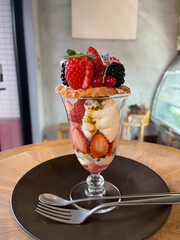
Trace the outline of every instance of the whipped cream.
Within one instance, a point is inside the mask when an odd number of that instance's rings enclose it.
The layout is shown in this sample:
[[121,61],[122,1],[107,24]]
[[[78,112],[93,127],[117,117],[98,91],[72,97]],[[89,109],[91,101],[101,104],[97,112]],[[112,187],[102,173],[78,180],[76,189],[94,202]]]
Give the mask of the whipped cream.
[[114,157],[114,155],[108,156],[101,158],[92,158],[89,154],[85,154],[81,152],[76,152],[78,151],[74,150],[77,157],[79,161],[82,165],[88,165],[93,162],[97,165],[99,166],[103,165],[107,165],[111,163]]
[[112,99],[108,99],[101,102],[102,101],[92,100],[86,100],[85,105],[85,112],[84,116],[82,120],[82,130],[88,140],[91,140],[92,136],[98,131],[102,133],[107,139],[110,142],[112,142],[118,133],[119,127],[119,116],[116,108],[116,104]]

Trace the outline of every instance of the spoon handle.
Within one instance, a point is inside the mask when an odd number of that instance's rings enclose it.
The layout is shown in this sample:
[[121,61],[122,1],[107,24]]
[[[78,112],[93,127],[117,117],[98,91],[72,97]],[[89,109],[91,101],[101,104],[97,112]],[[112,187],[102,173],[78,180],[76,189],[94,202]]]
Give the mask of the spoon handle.
[[127,200],[120,202],[110,202],[99,205],[91,210],[91,214],[97,211],[106,207],[117,206],[131,206],[148,205],[165,205],[180,204],[180,195],[176,194],[173,194],[173,195],[161,197],[153,198],[144,199],[132,200]]
[[84,198],[84,199],[71,200],[71,204],[74,203],[82,202],[87,201],[101,200],[102,198],[102,200],[119,199],[126,199],[133,198],[131,199],[138,198],[143,198],[143,199],[147,198],[151,198],[154,197],[152,198],[162,197],[173,196],[175,195],[180,198],[180,193],[178,192],[169,192],[165,193],[157,193],[141,194],[132,194],[128,195],[114,196],[95,197]]
[[151,198],[155,199],[160,198],[162,199],[166,197],[173,197],[173,196],[180,199],[180,193],[178,192],[168,192],[164,193],[151,193],[139,194],[135,194],[116,196],[112,196],[94,197],[89,197],[81,199],[71,200],[67,200],[53,194],[45,193],[40,195],[38,199],[39,199],[40,202],[45,203],[50,205],[59,206],[67,206],[76,203],[90,201],[99,200],[103,200],[122,199],[126,199],[127,202],[128,198],[130,201],[141,199],[147,200]]

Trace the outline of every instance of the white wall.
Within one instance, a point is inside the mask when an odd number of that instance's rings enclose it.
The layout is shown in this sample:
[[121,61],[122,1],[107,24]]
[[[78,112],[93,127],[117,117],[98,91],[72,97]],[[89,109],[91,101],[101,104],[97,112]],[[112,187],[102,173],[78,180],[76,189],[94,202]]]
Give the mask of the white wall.
[[[139,0],[139,5],[137,33],[137,40],[104,40],[72,39],[71,34],[71,0],[39,0],[38,4],[39,26],[40,32],[41,62],[42,72],[43,90],[45,117],[45,126],[44,133],[48,140],[57,138],[57,126],[59,122],[67,121],[64,108],[59,96],[54,93],[55,87],[60,84],[60,73],[59,62],[68,47],[80,51],[85,51],[88,46],[93,46],[101,53],[109,51],[120,59],[125,66],[126,70],[126,85],[131,87],[132,93],[127,104],[141,104],[146,103],[148,107],[151,107],[152,100],[159,81],[164,71],[176,54],[176,44],[178,13],[178,0]],[[121,23],[117,23],[117,27],[121,27]]]

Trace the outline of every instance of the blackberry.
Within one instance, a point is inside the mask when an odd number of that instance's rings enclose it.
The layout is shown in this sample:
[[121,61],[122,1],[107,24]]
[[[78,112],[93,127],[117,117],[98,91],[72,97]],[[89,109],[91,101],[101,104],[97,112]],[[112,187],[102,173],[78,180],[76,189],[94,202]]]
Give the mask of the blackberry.
[[122,85],[125,81],[124,76],[125,78],[125,69],[123,65],[123,64],[115,62],[111,63],[107,69],[106,75],[109,76],[113,76],[116,80],[116,84],[113,86],[117,88],[118,87]]
[[65,74],[65,69],[66,63],[67,61],[63,63],[61,67],[61,75],[60,75],[63,85],[65,85],[69,86],[69,85],[66,79]]

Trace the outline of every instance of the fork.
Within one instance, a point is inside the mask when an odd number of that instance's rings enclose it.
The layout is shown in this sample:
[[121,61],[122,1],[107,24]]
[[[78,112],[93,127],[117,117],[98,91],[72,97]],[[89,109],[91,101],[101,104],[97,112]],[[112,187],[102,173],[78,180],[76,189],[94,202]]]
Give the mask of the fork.
[[35,211],[44,216],[50,219],[60,222],[70,224],[80,224],[82,223],[95,212],[101,209],[114,206],[126,206],[153,205],[163,205],[180,204],[180,196],[176,195],[171,196],[163,197],[144,199],[137,200],[133,200],[118,202],[112,202],[101,204],[90,210],[74,209],[68,209],[60,207],[52,206],[39,202],[35,210]]

